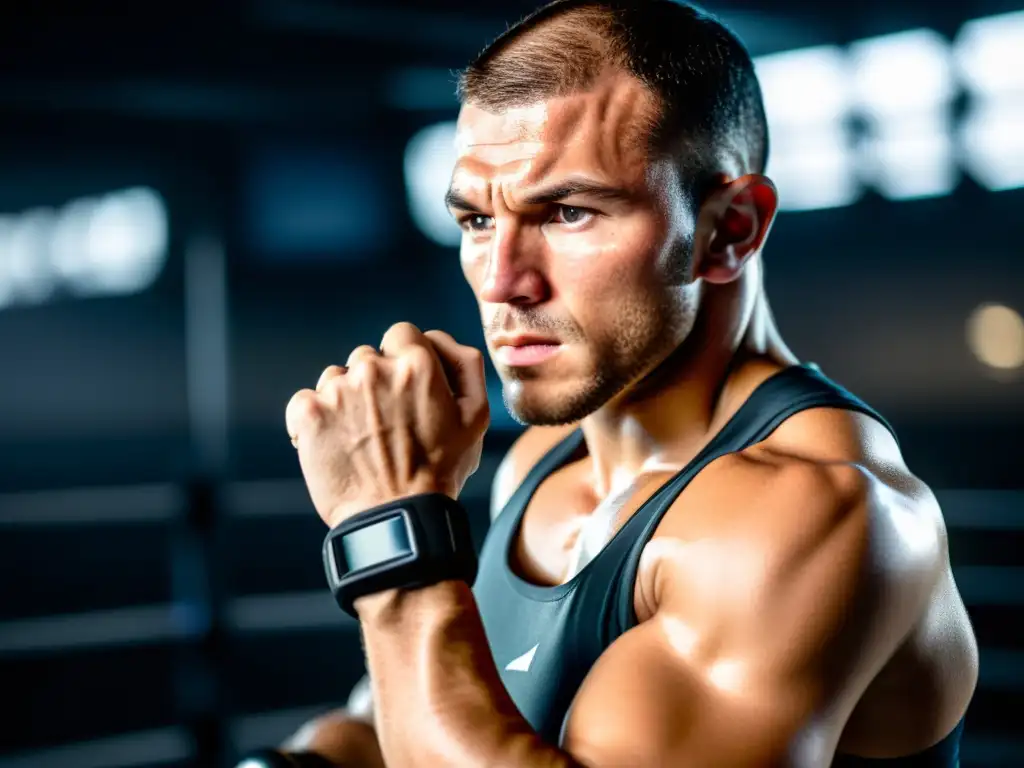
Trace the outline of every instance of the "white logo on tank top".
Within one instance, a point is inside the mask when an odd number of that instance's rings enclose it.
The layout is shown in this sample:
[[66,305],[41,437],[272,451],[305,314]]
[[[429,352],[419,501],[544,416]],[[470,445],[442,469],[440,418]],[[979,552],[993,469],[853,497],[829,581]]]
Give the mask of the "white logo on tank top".
[[537,644],[524,654],[513,660],[505,667],[505,671],[511,671],[528,672],[533,659],[540,644]]

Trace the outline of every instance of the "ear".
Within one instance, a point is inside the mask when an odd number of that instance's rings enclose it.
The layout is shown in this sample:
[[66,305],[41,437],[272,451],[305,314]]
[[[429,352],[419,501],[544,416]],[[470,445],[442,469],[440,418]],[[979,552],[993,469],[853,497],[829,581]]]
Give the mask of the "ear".
[[747,262],[761,250],[778,210],[778,195],[773,182],[761,174],[748,174],[734,180],[715,190],[701,207],[696,229],[694,269],[695,276],[712,283],[728,283],[738,278]]

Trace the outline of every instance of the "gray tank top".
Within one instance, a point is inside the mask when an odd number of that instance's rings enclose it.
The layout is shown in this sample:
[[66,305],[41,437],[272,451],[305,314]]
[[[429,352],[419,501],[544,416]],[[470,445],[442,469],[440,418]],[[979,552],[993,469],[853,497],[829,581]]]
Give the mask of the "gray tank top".
[[[642,551],[664,514],[698,472],[718,457],[743,450],[767,438],[784,420],[803,410],[825,407],[860,411],[878,420],[892,432],[891,426],[871,407],[808,364],[786,368],[761,384],[706,447],[647,500],[588,564],[568,582],[554,586],[533,585],[516,575],[509,566],[509,557],[526,507],[541,482],[558,468],[586,454],[581,431],[576,430],[555,446],[535,465],[494,522],[483,547],[474,590],[493,657],[506,688],[523,716],[547,743],[560,744],[569,707],[587,673],[610,643],[638,623],[634,610],[634,585]],[[956,758],[946,750],[940,760],[919,761],[925,754],[898,761],[868,761],[871,765],[900,766],[956,766]],[[950,735],[951,747],[958,747],[960,727]]]

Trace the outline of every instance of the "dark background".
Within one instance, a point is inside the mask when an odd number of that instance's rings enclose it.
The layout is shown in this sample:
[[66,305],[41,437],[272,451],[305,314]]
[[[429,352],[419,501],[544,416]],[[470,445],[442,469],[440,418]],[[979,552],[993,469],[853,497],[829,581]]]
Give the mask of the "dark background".
[[[357,631],[330,601],[318,557],[323,528],[310,507],[282,421],[287,398],[359,343],[374,343],[397,319],[447,329],[465,343],[483,343],[472,297],[461,278],[448,226],[433,219],[449,170],[444,126],[456,116],[451,73],[533,4],[427,0],[239,0],[222,3],[81,4],[21,3],[0,11],[0,726],[0,768],[225,766],[243,749],[275,742],[309,716],[341,702],[363,670]],[[947,514],[953,563],[981,644],[981,677],[963,747],[963,766],[1024,765],[1017,705],[1024,687],[1023,463],[1019,441],[1024,409],[1024,311],[1024,22],[1021,14],[970,27],[968,21],[1024,9],[1014,2],[722,0],[710,7],[734,26],[757,57],[812,47],[799,58],[760,58],[777,150],[771,170],[790,209],[781,214],[766,251],[767,281],[777,319],[792,348],[879,408],[896,425],[911,467],[935,488]],[[490,473],[517,432],[496,397],[483,465],[466,492],[480,537],[485,532]]]

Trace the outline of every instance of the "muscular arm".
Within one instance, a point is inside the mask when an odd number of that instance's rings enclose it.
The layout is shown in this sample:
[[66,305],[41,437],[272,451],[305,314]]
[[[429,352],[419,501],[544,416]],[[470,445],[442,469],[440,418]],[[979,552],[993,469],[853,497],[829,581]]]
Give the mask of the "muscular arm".
[[669,540],[649,551],[658,558],[654,617],[618,639],[592,669],[571,709],[564,749],[542,742],[519,714],[505,690],[490,655],[471,591],[450,581],[419,591],[382,593],[359,601],[369,664],[374,675],[382,749],[390,763],[406,766],[587,766],[728,765],[742,767],[827,765],[850,708],[920,613],[941,561],[941,544],[928,520],[897,494],[852,466],[838,468],[800,468],[754,479],[759,517],[782,529],[769,546],[755,536],[744,539],[742,525],[724,541]]
[[[289,752],[315,752],[337,764],[357,768],[383,768],[384,764],[374,726],[374,701],[369,675],[365,675],[354,687],[344,708],[334,710],[304,724],[282,747]],[[542,454],[571,430],[566,428],[532,428],[523,433],[502,460],[492,480],[490,507],[490,516],[492,520],[498,516],[529,470]]]
[[597,663],[579,693],[568,724],[566,746],[585,766],[628,765],[829,766],[846,719],[870,681],[896,649],[921,612],[939,572],[943,544],[937,537],[933,518],[857,468],[797,466],[760,473],[772,483],[758,516],[779,533],[775,548],[765,549],[732,534],[724,547],[702,542],[668,540],[647,553],[658,561],[655,584],[657,610],[653,619],[621,637]]

